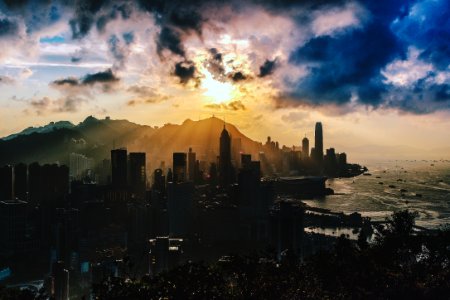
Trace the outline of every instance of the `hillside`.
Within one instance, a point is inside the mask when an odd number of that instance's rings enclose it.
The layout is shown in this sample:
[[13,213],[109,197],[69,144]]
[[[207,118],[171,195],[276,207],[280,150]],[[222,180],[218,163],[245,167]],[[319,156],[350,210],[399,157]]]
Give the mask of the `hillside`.
[[[223,121],[214,117],[197,121],[187,120],[180,125],[172,124],[167,124],[159,128],[137,124],[124,120],[99,119],[89,116],[82,122],[75,126],[59,128],[54,127],[50,130],[43,131],[27,129],[33,133],[12,135],[6,139],[0,140],[0,165],[21,162],[29,163],[36,161],[43,163],[59,162],[68,163],[68,157],[71,152],[81,153],[93,158],[98,162],[110,156],[110,150],[114,147],[126,147],[130,151],[146,152],[148,161],[152,166],[157,167],[163,161],[170,165],[173,152],[187,152],[190,147],[197,153],[199,159],[209,161],[214,160],[218,154],[219,142],[219,137],[224,125]],[[233,139],[240,138],[243,151],[255,155],[261,150],[261,144],[253,141],[241,133],[233,124],[225,123],[226,128]]]

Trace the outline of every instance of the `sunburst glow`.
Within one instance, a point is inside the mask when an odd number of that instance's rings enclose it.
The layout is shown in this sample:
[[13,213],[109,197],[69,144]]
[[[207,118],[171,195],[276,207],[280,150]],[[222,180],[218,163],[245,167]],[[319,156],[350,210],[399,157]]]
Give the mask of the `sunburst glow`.
[[207,70],[203,68],[202,72],[204,76],[201,81],[201,88],[204,90],[203,95],[207,97],[211,102],[218,104],[231,101],[235,97],[236,89],[234,85],[229,82],[222,82],[218,80],[214,79],[213,75]]

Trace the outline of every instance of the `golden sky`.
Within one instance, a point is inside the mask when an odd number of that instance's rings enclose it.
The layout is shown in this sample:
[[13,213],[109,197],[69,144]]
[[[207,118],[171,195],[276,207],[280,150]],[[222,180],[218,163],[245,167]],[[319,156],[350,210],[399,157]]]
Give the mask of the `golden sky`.
[[[367,149],[372,149],[371,157],[384,150],[370,146],[399,147],[388,151],[401,153],[400,148],[419,155],[429,151],[441,157],[450,156],[450,77],[448,53],[441,52],[448,40],[442,39],[448,32],[445,17],[448,7],[447,1],[416,1],[406,8],[397,3],[380,6],[369,1],[330,2],[326,5],[311,5],[306,1],[296,5],[266,1],[201,1],[194,6],[182,1],[166,1],[162,8],[145,6],[141,1],[100,2],[99,6],[88,5],[89,1],[80,1],[73,5],[58,1],[42,4],[25,1],[23,5],[11,6],[0,1],[0,136],[5,136],[31,126],[42,126],[52,121],[67,120],[76,124],[89,115],[125,119],[142,124],[161,126],[167,123],[181,123],[188,118],[195,120],[215,115],[235,124],[243,133],[255,140],[264,141],[268,135],[286,146],[299,145],[304,135],[313,138],[314,122],[321,121],[324,125],[325,147],[335,146],[339,152],[344,151],[363,157]],[[435,36],[428,35],[432,28]]]

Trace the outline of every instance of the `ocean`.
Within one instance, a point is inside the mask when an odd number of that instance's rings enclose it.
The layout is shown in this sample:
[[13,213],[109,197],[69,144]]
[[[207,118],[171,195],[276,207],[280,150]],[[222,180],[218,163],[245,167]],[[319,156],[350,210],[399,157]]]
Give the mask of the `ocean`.
[[307,205],[331,210],[335,212],[341,212],[348,213],[357,212],[374,220],[383,220],[397,210],[406,209],[418,212],[417,225],[429,228],[437,228],[443,225],[450,225],[450,161],[401,161],[397,160],[371,163],[366,165],[371,176],[362,175],[352,178],[327,179],[327,186],[335,190],[335,195],[328,196],[311,200],[303,200]]

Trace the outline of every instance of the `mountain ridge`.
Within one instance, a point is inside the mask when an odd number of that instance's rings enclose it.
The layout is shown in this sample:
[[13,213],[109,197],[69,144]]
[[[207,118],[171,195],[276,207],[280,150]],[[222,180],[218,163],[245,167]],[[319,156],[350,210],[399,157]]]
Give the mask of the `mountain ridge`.
[[43,163],[51,163],[56,162],[68,164],[69,154],[73,152],[83,154],[94,159],[98,163],[102,160],[110,157],[110,150],[114,148],[125,147],[131,152],[146,152],[149,163],[155,167],[159,166],[162,161],[171,163],[172,152],[186,152],[191,148],[198,153],[198,158],[208,161],[215,161],[218,154],[219,138],[221,132],[225,126],[233,139],[241,139],[242,150],[255,155],[261,150],[262,144],[252,140],[240,132],[233,124],[227,123],[215,117],[194,121],[188,118],[180,124],[172,124],[168,123],[160,127],[136,124],[127,120],[115,120],[108,117],[104,119],[99,119],[89,116],[77,125],[70,126],[54,127],[48,125],[59,124],[67,124],[66,121],[52,122],[47,125],[36,128],[42,128],[48,126],[46,130],[30,130],[25,134],[21,134],[23,131],[8,139],[0,139],[0,164],[30,163],[36,161]]

